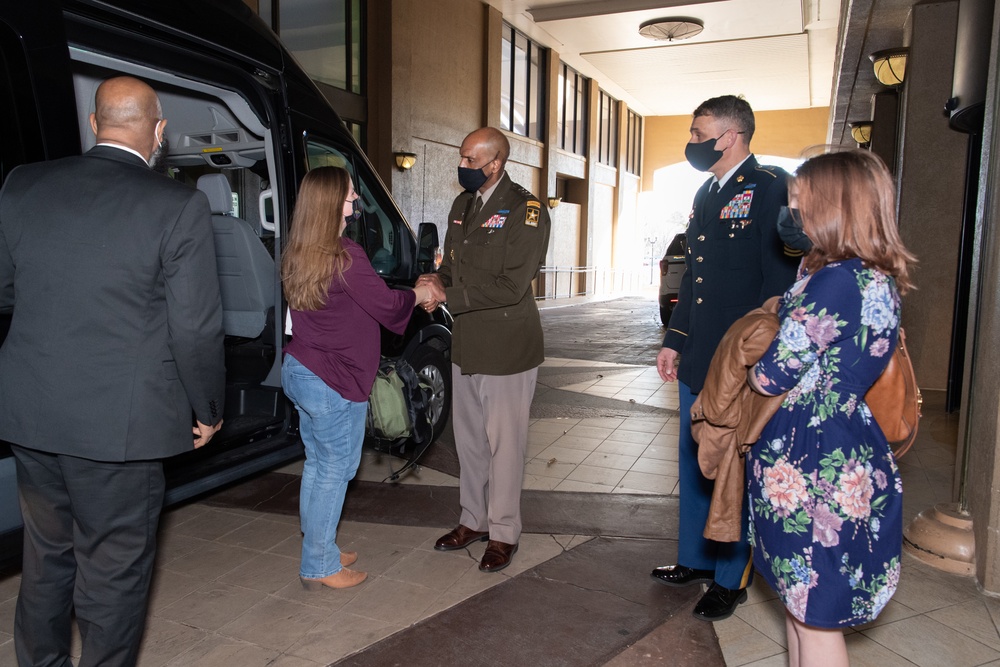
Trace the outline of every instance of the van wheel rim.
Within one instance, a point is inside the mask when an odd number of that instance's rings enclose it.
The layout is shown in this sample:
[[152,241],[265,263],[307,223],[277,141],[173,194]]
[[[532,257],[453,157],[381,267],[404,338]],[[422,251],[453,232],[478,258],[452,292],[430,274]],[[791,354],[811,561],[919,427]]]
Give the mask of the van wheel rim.
[[445,381],[443,376],[439,368],[433,364],[429,364],[421,369],[418,373],[422,381],[431,387],[431,395],[428,402],[428,413],[432,425],[436,425],[443,414],[444,404],[446,396]]

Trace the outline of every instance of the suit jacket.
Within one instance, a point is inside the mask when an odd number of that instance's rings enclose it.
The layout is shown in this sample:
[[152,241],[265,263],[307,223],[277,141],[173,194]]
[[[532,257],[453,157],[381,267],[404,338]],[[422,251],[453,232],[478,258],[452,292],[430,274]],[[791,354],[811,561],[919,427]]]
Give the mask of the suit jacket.
[[752,154],[728,180],[717,195],[709,196],[710,178],[697,192],[687,231],[686,270],[679,289],[678,302],[672,313],[663,345],[681,353],[678,376],[695,394],[701,390],[714,351],[728,328],[743,315],[762,304],[769,297],[782,294],[793,282],[802,253],[785,247],[777,233],[776,222],[780,207],[787,204],[787,173],[776,167],[760,166]]
[[82,156],[22,166],[11,172],[0,194],[0,311],[12,314],[10,331],[0,350],[0,438],[28,448],[102,461],[158,459],[193,449],[192,417],[212,425],[222,417],[225,386],[222,317],[210,210],[203,193],[154,172],[137,155],[109,146],[97,146]]
[[544,359],[542,327],[531,284],[544,260],[549,238],[550,223],[547,211],[538,198],[512,181],[505,172],[491,196],[477,215],[473,215],[476,193],[464,192],[457,197],[450,211],[442,264],[438,272],[446,289],[448,309],[455,316],[452,347],[452,361],[466,374],[508,375],[529,370],[540,365]]
[[755,365],[768,349],[780,329],[777,315],[780,299],[773,296],[761,307],[740,318],[726,333],[714,354],[703,389],[691,408],[692,436],[698,443],[698,462],[703,475],[708,479],[715,480],[708,517],[703,535],[707,539],[724,542],[738,542],[741,538],[742,503],[745,494],[744,455],[757,442],[763,429],[780,407],[786,395],[765,396],[752,390],[747,381],[748,369]]

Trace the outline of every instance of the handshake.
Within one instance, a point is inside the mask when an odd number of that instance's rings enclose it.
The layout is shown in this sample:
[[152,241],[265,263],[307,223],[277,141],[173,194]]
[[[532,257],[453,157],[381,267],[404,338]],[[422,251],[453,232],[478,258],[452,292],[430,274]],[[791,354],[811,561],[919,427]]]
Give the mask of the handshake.
[[439,276],[432,273],[419,276],[413,289],[416,295],[416,301],[425,311],[429,313],[433,311],[442,303],[446,301],[446,296],[443,284]]

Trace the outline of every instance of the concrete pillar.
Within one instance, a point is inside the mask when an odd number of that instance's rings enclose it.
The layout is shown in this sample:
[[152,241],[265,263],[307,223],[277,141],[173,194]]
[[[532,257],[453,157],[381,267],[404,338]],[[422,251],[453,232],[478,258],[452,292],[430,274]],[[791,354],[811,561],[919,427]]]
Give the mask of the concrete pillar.
[[958,10],[958,1],[920,2],[912,7],[912,27],[905,81],[900,95],[899,156],[895,171],[898,185],[898,211],[902,239],[919,260],[914,277],[917,289],[904,298],[903,322],[907,335],[907,343],[920,387],[927,389],[945,389],[947,380],[956,276],[961,229],[967,137],[950,129],[942,109],[951,92]]
[[1000,204],[1000,113],[1000,7],[994,11],[988,85],[986,95],[980,179],[977,201],[976,230],[976,246],[978,251],[973,268],[967,347],[965,403],[959,445],[966,447],[968,460],[967,499],[972,514],[976,546],[976,576],[982,587],[990,593],[1000,593],[1000,495],[996,492],[1000,484],[1000,416],[1000,373],[995,372],[1000,365],[1000,348],[996,343],[1000,335]]
[[[593,204],[595,197],[595,174],[598,164],[598,120],[599,88],[596,81],[590,79],[587,94],[588,103],[587,126],[587,161],[584,180],[580,181],[571,181],[567,186],[571,193],[571,198],[581,206],[579,254],[578,266],[593,266],[593,231],[594,217]],[[595,288],[595,277],[587,275],[581,281],[580,292],[591,293]]]
[[869,149],[883,160],[891,172],[896,173],[896,158],[898,150],[898,128],[900,120],[899,106],[899,94],[893,90],[885,90],[872,95],[871,106],[872,130]]

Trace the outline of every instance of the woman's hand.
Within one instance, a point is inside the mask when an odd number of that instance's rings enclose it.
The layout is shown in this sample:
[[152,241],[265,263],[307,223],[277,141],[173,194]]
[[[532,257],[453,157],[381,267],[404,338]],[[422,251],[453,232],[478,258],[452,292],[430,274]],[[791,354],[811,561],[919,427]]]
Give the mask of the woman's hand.
[[418,278],[415,286],[413,289],[416,294],[418,304],[428,313],[434,311],[438,305],[446,300],[446,295],[440,277],[435,274],[423,274]]

